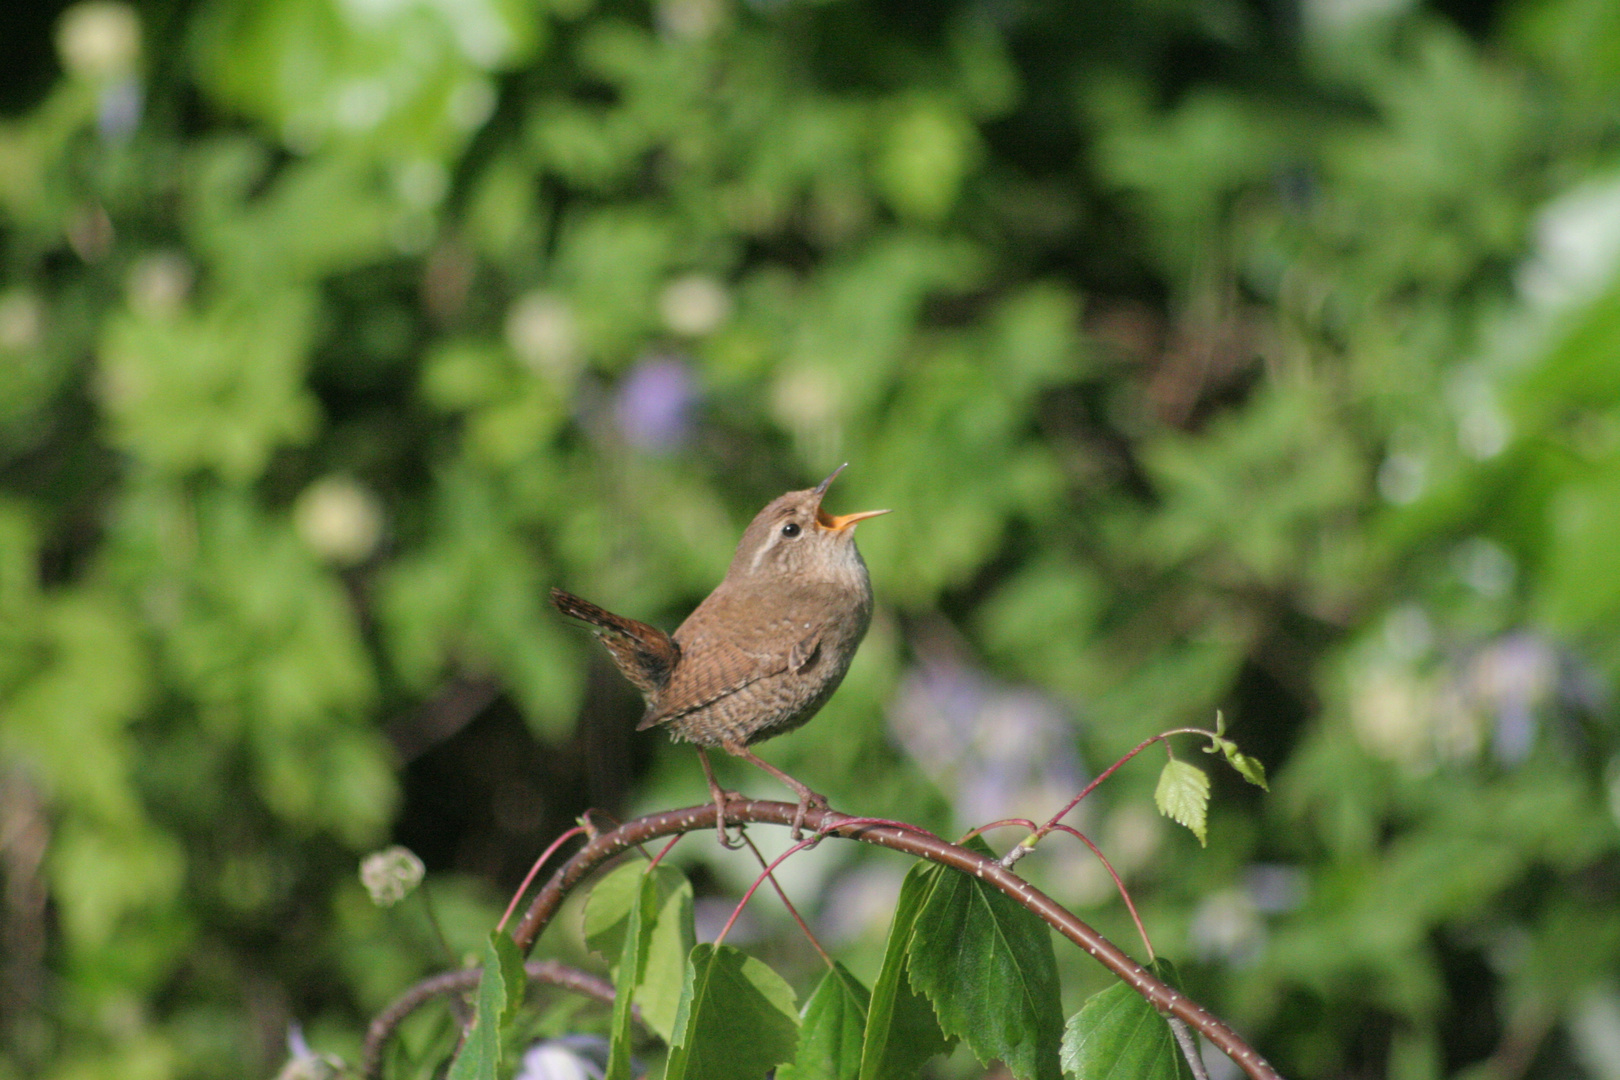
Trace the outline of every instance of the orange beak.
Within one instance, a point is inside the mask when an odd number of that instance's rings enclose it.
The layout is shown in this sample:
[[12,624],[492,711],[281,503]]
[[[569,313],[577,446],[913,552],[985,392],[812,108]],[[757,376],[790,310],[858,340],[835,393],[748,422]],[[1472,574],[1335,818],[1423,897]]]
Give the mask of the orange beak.
[[872,510],[836,516],[827,514],[818,508],[817,517],[818,524],[831,531],[841,531],[854,525],[861,520],[890,513],[889,509]]
[[[891,512],[887,509],[874,510],[836,516],[827,514],[817,503],[817,521],[820,526],[831,531],[841,531],[854,525],[859,521]],[[847,467],[847,463],[841,466],[815,488],[817,496],[823,496],[834,479]]]

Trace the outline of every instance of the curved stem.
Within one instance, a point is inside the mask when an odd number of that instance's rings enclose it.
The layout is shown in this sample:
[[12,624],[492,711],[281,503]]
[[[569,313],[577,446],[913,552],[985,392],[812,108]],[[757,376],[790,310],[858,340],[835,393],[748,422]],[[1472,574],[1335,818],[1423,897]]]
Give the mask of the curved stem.
[[1055,829],[1073,835],[1084,843],[1097,858],[1110,876],[1138,931],[1143,943],[1150,964],[1155,961],[1155,953],[1148,934],[1131,897],[1122,880],[1110,862],[1093,842],[1084,834],[1068,825],[1056,824]]
[[[878,845],[947,865],[978,878],[1010,896],[1091,955],[1161,1011],[1180,1018],[1227,1054],[1254,1080],[1281,1080],[1275,1070],[1220,1019],[1159,980],[1098,932],[997,861],[920,831],[886,824],[870,824],[830,810],[809,810],[803,824],[818,833]],[[572,856],[539,891],[513,935],[521,951],[527,952],[558,910],[567,894],[607,861],[632,846],[659,837],[714,827],[715,806],[707,804],[649,815],[597,836]],[[737,799],[726,803],[725,817],[735,823],[791,825],[798,807],[786,803]]]
[[[768,865],[762,854],[750,838],[744,832],[742,839],[758,861],[784,906],[812,947],[821,957],[829,969],[835,968],[835,962],[827,952],[777,880],[772,872],[772,867],[780,863],[785,856],[776,860],[775,864]],[[813,838],[810,843],[812,847],[817,838]]]
[[[373,1078],[381,1076],[383,1049],[396,1028],[411,1013],[433,999],[470,990],[477,985],[482,973],[480,968],[466,968],[445,973],[422,980],[397,998],[372,1020],[368,1028],[362,1052],[361,1069],[363,1076]],[[530,980],[569,989],[609,1005],[614,1001],[614,990],[611,984],[587,973],[551,960],[526,962],[525,970]]]
[[549,846],[535,862],[514,894],[500,921],[496,927],[497,931],[503,930],[539,870],[560,847],[569,839],[577,835],[588,834],[592,831],[582,824],[564,832]]
[[[763,869],[743,895],[733,912],[716,937],[714,944],[717,948],[721,944],[758,888],[768,879],[775,885],[773,870],[790,856],[819,842],[821,836],[813,836],[794,844],[766,866],[761,855]],[[755,847],[754,851],[757,857],[759,853]]]
[[1071,811],[1088,795],[1126,763],[1155,743],[1168,741],[1170,737],[1182,734],[1193,734],[1216,738],[1216,733],[1198,728],[1179,728],[1163,732],[1146,739],[1115,762],[1091,781],[1068,803],[1046,823],[1024,840],[1008,851],[1001,861],[1004,867],[1009,868],[1026,855]]

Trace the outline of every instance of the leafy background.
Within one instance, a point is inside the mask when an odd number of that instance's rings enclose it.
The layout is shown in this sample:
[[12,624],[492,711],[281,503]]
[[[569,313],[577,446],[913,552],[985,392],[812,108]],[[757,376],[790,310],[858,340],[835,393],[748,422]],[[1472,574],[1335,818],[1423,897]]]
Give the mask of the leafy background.
[[[530,859],[587,805],[622,814],[702,797],[691,752],[631,733],[635,696],[542,600],[551,583],[671,627],[720,577],[742,524],[770,497],[852,462],[831,496],[836,509],[895,508],[860,531],[881,608],[848,682],[816,722],[765,751],[846,809],[954,831],[1010,814],[1039,816],[1148,733],[1226,713],[1238,742],[1272,771],[1269,797],[1218,771],[1208,850],[1151,811],[1152,766],[1125,770],[1078,817],[1120,867],[1191,992],[1235,1023],[1290,1076],[1620,1077],[1620,773],[1614,703],[1620,642],[1620,10],[1603,0],[970,2],[502,0],[93,0],[10,10],[0,58],[0,1077],[270,1076],[283,1060],[289,1023],[351,1061],[364,1020],[416,976],[445,965],[419,908],[374,909],[353,872],[361,854],[394,839],[421,853],[453,952],[474,950]],[[788,883],[851,970],[869,983],[904,866],[828,844],[789,864]],[[1124,944],[1130,928],[1097,867],[1055,840],[1019,867]],[[699,883],[699,927],[722,920],[751,870],[695,837],[680,850]],[[739,928],[807,994],[820,965],[765,896]],[[1065,955],[1066,1013],[1105,980],[1083,957]],[[548,936],[541,952],[580,958],[573,931]],[[770,778],[729,769],[727,781],[766,795]],[[936,1076],[981,1075],[960,1051]]]

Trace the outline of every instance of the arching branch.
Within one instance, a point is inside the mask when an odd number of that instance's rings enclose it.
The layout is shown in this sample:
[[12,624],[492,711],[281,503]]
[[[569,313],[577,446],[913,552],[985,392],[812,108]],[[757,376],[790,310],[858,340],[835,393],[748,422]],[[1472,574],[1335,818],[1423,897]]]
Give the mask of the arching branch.
[[[828,810],[810,810],[803,819],[805,828],[825,836],[853,840],[892,849],[966,872],[1007,894],[1088,953],[1165,1014],[1179,1018],[1225,1052],[1253,1080],[1281,1080],[1279,1074],[1223,1021],[1158,979],[1086,923],[996,860],[926,833],[890,823],[878,823]],[[668,835],[715,828],[715,811],[712,803],[644,816],[597,835],[558,869],[541,889],[513,933],[520,950],[527,953],[571,891],[610,860],[637,845]],[[798,807],[789,803],[734,799],[726,804],[727,823],[791,826]],[[374,1054],[368,1037],[368,1061]]]

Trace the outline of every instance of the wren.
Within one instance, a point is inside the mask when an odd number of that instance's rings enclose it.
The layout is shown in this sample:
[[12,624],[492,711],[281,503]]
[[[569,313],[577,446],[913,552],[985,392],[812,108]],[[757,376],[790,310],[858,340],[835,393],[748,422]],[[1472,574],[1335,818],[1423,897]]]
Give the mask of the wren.
[[643,693],[648,707],[636,730],[663,726],[675,740],[696,744],[715,806],[720,842],[729,846],[725,831],[725,792],[716,781],[705,750],[716,747],[759,766],[793,789],[800,798],[792,833],[797,840],[810,805],[826,807],[826,799],[748,750],[753,743],[799,728],[819,710],[840,684],[871,621],[873,595],[868,571],[853,541],[856,523],[890,511],[877,510],[834,516],[822,510],[823,496],[844,465],[815,487],[786,493],[768,504],[745,529],[724,579],[671,635],[649,625],[608,611],[553,587],[550,600],[562,613],[590,624],[623,674]]

